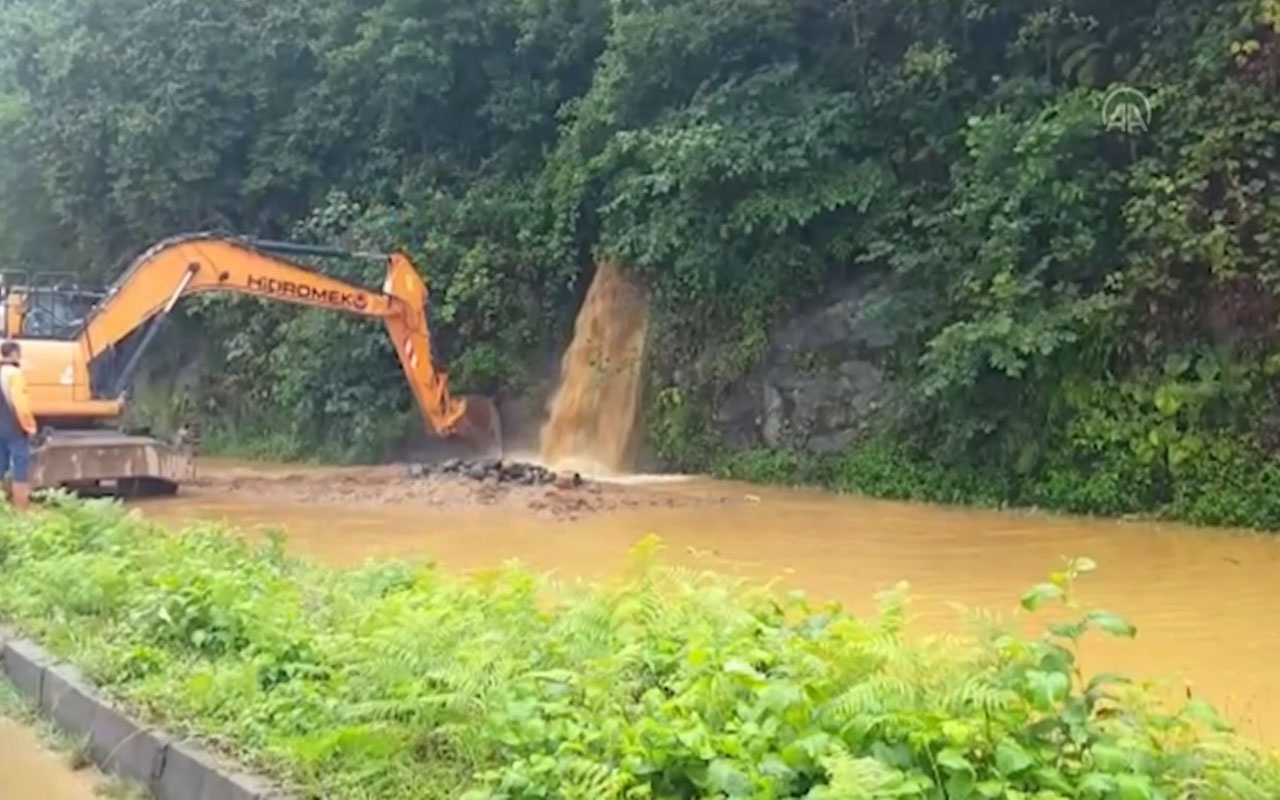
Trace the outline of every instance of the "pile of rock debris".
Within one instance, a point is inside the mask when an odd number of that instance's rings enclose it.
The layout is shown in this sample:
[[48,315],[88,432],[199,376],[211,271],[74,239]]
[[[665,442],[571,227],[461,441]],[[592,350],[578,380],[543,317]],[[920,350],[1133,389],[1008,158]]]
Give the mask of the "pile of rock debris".
[[467,460],[461,459],[452,459],[438,463],[417,463],[409,465],[409,478],[422,479],[439,476],[446,476],[469,479],[490,484],[506,483],[529,486],[553,485],[562,489],[578,488],[584,481],[578,472],[557,472],[535,464],[494,459]]

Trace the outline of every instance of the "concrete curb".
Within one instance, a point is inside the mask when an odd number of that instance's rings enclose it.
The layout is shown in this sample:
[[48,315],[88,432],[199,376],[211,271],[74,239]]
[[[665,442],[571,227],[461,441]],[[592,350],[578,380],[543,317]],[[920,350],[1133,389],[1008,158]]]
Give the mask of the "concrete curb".
[[37,644],[0,626],[0,672],[64,732],[76,737],[87,737],[90,757],[102,770],[146,787],[157,800],[289,800],[288,796],[264,780],[238,772],[221,763],[213,754],[191,742],[177,740],[165,733],[139,724],[106,700],[69,665],[60,664]]

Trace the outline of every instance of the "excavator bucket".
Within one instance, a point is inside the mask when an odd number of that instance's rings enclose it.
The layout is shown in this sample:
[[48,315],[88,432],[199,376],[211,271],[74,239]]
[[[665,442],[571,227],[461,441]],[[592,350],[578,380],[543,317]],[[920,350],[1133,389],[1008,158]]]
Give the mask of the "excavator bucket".
[[501,419],[496,405],[490,398],[470,394],[462,399],[465,404],[465,410],[455,429],[458,436],[476,450],[481,457],[501,457],[503,453]]

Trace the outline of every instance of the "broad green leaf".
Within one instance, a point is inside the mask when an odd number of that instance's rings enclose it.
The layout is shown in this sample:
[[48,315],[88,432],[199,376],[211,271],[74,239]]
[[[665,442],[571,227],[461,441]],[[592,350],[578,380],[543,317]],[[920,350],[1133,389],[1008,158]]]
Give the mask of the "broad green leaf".
[[975,795],[975,776],[969,771],[953,772],[945,783],[948,800],[968,800]]
[[1084,796],[1093,800],[1097,800],[1108,796],[1116,790],[1116,782],[1114,777],[1108,774],[1096,772],[1091,772],[1083,776],[1079,782],[1079,787]]
[[1045,672],[1037,670],[1027,672],[1027,680],[1033,696],[1040,708],[1049,708],[1060,699],[1066,696],[1070,687],[1070,681],[1067,675],[1060,672]]
[[1033,587],[1024,594],[1021,601],[1023,607],[1030,611],[1035,611],[1051,600],[1061,600],[1065,596],[1062,588],[1051,583],[1041,583]]
[[760,699],[763,706],[774,713],[779,713],[794,705],[800,703],[803,699],[803,694],[799,687],[792,683],[783,681],[769,683],[760,693]]
[[795,771],[788,766],[783,760],[776,755],[770,755],[761,760],[759,768],[760,774],[786,781],[792,780],[795,776]]
[[1116,784],[1116,800],[1152,800],[1155,796],[1153,785],[1149,776],[1138,774],[1124,774],[1115,776]]
[[1037,642],[1034,647],[1041,670],[1051,672],[1070,672],[1075,664],[1075,656],[1072,651],[1055,642]]
[[751,786],[749,777],[732,762],[722,759],[717,759],[709,766],[707,774],[708,788],[715,792],[731,797],[741,797],[750,795]]
[[974,769],[971,763],[963,754],[956,750],[951,748],[946,748],[939,753],[936,759],[937,763],[942,767],[952,772],[961,772],[972,773]]
[[1131,759],[1124,751],[1113,745],[1100,743],[1093,746],[1090,751],[1096,769],[1104,773],[1117,774],[1130,770]]
[[899,742],[891,745],[884,742],[877,741],[871,747],[871,755],[878,761],[900,769],[909,769],[914,763],[913,751],[905,743]]
[[1074,788],[1058,768],[1047,766],[1043,766],[1036,769],[1034,773],[1036,781],[1040,786],[1051,789],[1065,796],[1071,796],[1074,792]]
[[996,746],[996,768],[1006,778],[1015,776],[1032,766],[1034,761],[1031,755],[1018,743],[1009,739],[1004,739]]
[[1111,612],[1097,611],[1088,614],[1085,618],[1086,622],[1118,637],[1132,638],[1136,636],[1137,631],[1136,627],[1122,617]]
[[745,661],[738,659],[732,659],[725,663],[723,670],[726,674],[749,678],[755,681],[763,681],[764,677],[750,664]]
[[1083,635],[1086,625],[1082,621],[1073,623],[1055,623],[1049,626],[1049,630],[1053,635],[1064,638],[1073,640],[1078,639]]
[[947,720],[942,723],[941,727],[943,735],[952,744],[963,748],[971,742],[974,736],[975,731],[974,727],[967,723],[956,720]]
[[1191,366],[1191,360],[1185,353],[1172,353],[1166,357],[1164,365],[1164,372],[1167,377],[1174,378],[1178,378],[1184,375]]
[[1174,387],[1168,386],[1162,386],[1156,392],[1154,399],[1155,406],[1161,415],[1166,418],[1171,418],[1177,415],[1183,405],[1183,401]]

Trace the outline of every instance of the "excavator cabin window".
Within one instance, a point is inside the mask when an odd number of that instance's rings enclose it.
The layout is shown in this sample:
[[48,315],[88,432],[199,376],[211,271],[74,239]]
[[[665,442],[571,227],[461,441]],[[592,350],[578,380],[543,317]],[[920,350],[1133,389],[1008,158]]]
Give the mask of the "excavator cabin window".
[[62,273],[32,273],[17,271],[2,271],[0,275],[0,306],[3,310],[4,337],[12,338],[67,340],[75,337],[80,331],[88,314],[105,295],[103,291],[90,289],[80,285],[73,275]]

